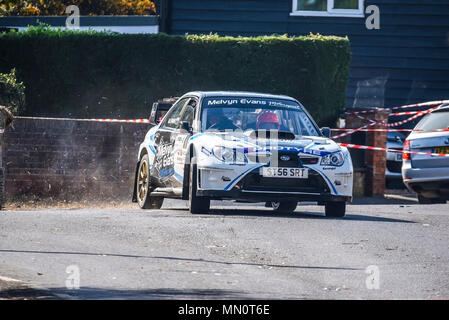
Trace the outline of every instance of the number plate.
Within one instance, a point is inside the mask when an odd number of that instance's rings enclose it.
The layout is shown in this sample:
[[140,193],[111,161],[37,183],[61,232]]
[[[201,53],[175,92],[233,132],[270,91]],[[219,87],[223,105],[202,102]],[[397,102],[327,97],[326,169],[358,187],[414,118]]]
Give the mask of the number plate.
[[442,154],[449,154],[449,147],[444,146],[442,147],[435,147],[433,152],[435,153]]
[[261,175],[264,177],[286,178],[296,178],[307,179],[308,177],[308,169],[306,168],[294,168],[272,167],[263,167],[261,171]]
[[396,153],[395,157],[396,155],[396,161],[402,161],[402,153]]

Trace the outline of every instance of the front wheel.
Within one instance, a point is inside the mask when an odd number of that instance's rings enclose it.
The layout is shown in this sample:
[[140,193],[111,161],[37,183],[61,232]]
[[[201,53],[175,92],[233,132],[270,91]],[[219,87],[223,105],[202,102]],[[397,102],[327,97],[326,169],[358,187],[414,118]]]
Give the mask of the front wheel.
[[342,201],[331,201],[326,203],[325,204],[325,213],[326,217],[344,217],[345,215],[346,206],[346,202]]
[[163,203],[164,197],[150,197],[150,185],[149,162],[149,158],[146,153],[142,158],[139,165],[138,173],[136,181],[137,201],[141,209],[160,209]]
[[275,212],[280,213],[292,213],[296,209],[298,202],[296,201],[283,201],[279,202],[271,202],[271,206],[274,210]]
[[191,160],[190,170],[189,185],[189,209],[190,213],[194,214],[198,214],[207,213],[210,209],[210,199],[203,197],[197,197],[197,189],[198,171],[195,156]]

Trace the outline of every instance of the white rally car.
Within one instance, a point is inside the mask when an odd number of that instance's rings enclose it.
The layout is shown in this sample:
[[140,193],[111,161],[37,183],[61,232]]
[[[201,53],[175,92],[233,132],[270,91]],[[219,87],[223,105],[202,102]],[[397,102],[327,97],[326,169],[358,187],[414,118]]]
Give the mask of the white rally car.
[[178,99],[160,122],[156,123],[159,118],[157,104],[153,108],[150,121],[156,125],[150,129],[139,149],[136,168],[133,199],[143,209],[160,208],[164,198],[176,198],[189,200],[190,213],[207,213],[210,207],[210,200],[236,200],[246,202],[264,202],[271,205],[278,212],[293,212],[299,201],[315,201],[325,206],[326,216],[341,217],[345,215],[346,202],[352,200],[353,180],[353,167],[349,151],[328,138],[330,131],[327,127],[320,130],[303,106],[296,100],[290,97],[246,92],[190,92]]

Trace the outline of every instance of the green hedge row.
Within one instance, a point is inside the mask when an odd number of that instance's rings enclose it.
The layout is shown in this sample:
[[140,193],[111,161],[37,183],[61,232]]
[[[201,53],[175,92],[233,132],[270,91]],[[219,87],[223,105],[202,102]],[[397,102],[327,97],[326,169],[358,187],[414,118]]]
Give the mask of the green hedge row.
[[186,92],[196,90],[239,90],[263,92],[293,96],[303,103],[321,125],[332,125],[344,107],[350,59],[349,39],[330,36],[313,35],[297,37],[278,36],[248,37],[220,37],[216,35],[201,35],[173,36],[164,34],[150,35],[140,34],[134,35],[87,31],[73,31],[51,30],[43,26],[31,28],[27,31],[0,34],[0,73],[16,67],[18,79],[25,83],[27,104],[25,114],[31,116],[74,117],[110,117],[133,118],[147,117],[152,102],[163,97],[178,96]]

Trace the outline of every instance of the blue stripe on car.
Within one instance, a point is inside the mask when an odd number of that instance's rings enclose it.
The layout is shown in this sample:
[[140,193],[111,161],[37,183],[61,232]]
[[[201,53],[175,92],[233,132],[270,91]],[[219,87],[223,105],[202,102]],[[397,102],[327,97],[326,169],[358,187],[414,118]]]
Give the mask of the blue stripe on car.
[[200,134],[193,135],[193,136],[189,138],[189,142],[190,141],[199,137],[203,135],[202,133],[198,133]]
[[335,194],[336,195],[338,195],[338,193],[336,189],[330,180],[324,173],[319,170],[315,168],[312,170],[315,170],[319,172],[328,182]]
[[265,164],[260,164],[262,165],[257,165],[245,171],[241,174],[235,178],[226,186],[224,190],[226,191],[236,182],[244,175],[249,172],[257,168],[259,168],[263,166]]
[[174,177],[180,181],[181,183],[183,181],[183,177],[178,173],[175,171],[174,173]]

